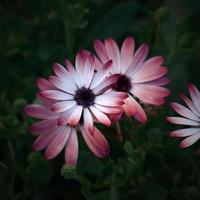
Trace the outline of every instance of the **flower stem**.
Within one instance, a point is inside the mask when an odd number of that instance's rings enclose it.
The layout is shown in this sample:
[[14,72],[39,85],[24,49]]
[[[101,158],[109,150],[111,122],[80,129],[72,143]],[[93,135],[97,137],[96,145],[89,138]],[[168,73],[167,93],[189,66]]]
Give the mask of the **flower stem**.
[[118,122],[116,123],[117,135],[117,139],[119,143],[123,143],[124,138],[123,137],[122,131],[121,130],[120,123]]

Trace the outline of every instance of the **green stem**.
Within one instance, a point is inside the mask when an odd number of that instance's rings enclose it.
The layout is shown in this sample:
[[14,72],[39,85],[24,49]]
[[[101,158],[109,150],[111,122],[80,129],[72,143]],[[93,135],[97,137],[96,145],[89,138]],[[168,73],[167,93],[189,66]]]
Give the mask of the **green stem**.
[[123,143],[124,138],[123,137],[122,131],[121,130],[120,123],[118,122],[116,123],[117,135],[117,141],[118,139],[119,143]]

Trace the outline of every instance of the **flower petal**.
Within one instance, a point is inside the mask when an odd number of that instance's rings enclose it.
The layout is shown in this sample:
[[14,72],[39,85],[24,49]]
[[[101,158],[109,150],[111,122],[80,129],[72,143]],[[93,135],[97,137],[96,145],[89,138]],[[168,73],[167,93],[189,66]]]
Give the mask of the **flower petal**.
[[124,100],[124,105],[122,105],[122,108],[123,110],[129,117],[134,115],[136,113],[136,109],[135,102],[133,98],[133,97],[130,96]]
[[73,107],[76,103],[75,101],[63,101],[61,102],[56,103],[52,106],[51,110],[58,113],[63,112]]
[[38,88],[42,91],[44,90],[48,90],[48,89],[52,88],[52,86],[49,82],[49,81],[43,78],[38,78],[37,83]]
[[154,105],[162,105],[164,103],[164,99],[161,99],[169,95],[169,90],[165,88],[157,86],[150,85],[144,84],[137,84],[131,89],[131,93],[140,99],[144,102]]
[[93,44],[96,52],[98,56],[104,64],[106,62],[109,60],[107,53],[107,52],[104,45],[100,40],[96,39],[95,39]]
[[200,111],[200,93],[196,87],[193,85],[191,84],[188,86],[190,95],[193,102],[195,106],[199,113]]
[[66,125],[69,121],[70,117],[75,109],[77,108],[77,105],[76,105],[71,108],[67,110],[63,113],[62,113],[58,119],[58,125],[62,125],[60,126]]
[[64,92],[56,90],[46,90],[42,92],[41,91],[41,95],[47,98],[57,100],[73,100],[73,96],[71,94]]
[[138,102],[133,98],[134,104],[135,102],[136,112],[134,116],[138,121],[145,123],[147,121],[147,117],[145,112],[144,111],[144,110]]
[[48,146],[45,152],[45,159],[47,159],[47,160],[55,158],[63,149],[66,144],[69,137],[69,136],[71,129],[72,128],[66,127],[60,131],[59,134],[56,135]]
[[170,136],[173,137],[186,137],[197,133],[200,132],[200,128],[183,128],[185,129],[176,130],[170,133]]
[[196,142],[200,137],[200,132],[199,132],[195,134],[189,137],[188,137],[181,142],[179,146],[181,147],[179,148],[185,148],[190,146]]
[[26,106],[24,110],[26,114],[30,116],[35,118],[42,119],[55,118],[57,115],[46,107],[42,105],[32,104],[27,106]]
[[72,126],[76,126],[77,124],[80,120],[82,114],[83,108],[84,107],[80,105],[76,107],[73,112],[69,118],[69,125]]
[[184,106],[180,104],[176,103],[171,103],[170,105],[176,112],[182,116],[196,121],[200,121],[200,119],[190,110]]
[[112,65],[112,61],[109,61],[105,63],[97,72],[98,73],[95,73],[94,77],[91,84],[90,88],[93,89],[103,81],[108,74],[109,72],[109,70]]
[[50,76],[48,79],[51,84],[57,88],[66,92],[70,94],[74,94],[77,88],[74,81],[73,81],[69,79],[64,81],[60,79],[55,76]]
[[36,151],[40,151],[44,149],[53,141],[54,137],[62,131],[63,131],[63,127],[61,128],[62,127],[57,127],[55,130],[51,131],[47,132],[49,133],[39,135],[37,139],[35,141],[33,145],[33,149]]
[[97,130],[99,129],[94,128],[94,132],[92,136],[87,130],[82,127],[80,127],[81,132],[84,139],[87,145],[94,154],[98,157],[102,158],[109,154],[110,151],[109,146],[104,136]]
[[195,126],[199,126],[200,124],[200,123],[192,120],[181,117],[167,117],[167,120],[172,123],[175,124],[186,125]]
[[119,74],[121,66],[120,59],[120,55],[119,48],[115,41],[111,38],[107,38],[106,40],[105,38],[104,44],[105,42],[105,47],[110,61],[111,60],[113,61],[113,65],[116,70],[116,72],[118,72]]
[[142,44],[137,50],[134,55],[132,59],[132,61],[127,70],[126,72],[127,76],[128,74],[131,78],[137,70],[142,66],[142,64],[146,58],[149,50],[149,48],[147,44]]
[[110,76],[106,78],[105,79],[105,80],[98,85],[98,86],[94,88],[93,92],[96,94],[99,94],[104,92],[113,86],[118,79],[119,78],[119,74],[115,74]]
[[40,121],[35,123],[31,125],[30,130],[31,132],[38,133],[42,132],[46,130],[48,130],[54,128],[57,124],[57,118],[53,119],[49,119]]
[[134,51],[135,45],[134,39],[131,37],[127,37],[124,41],[121,48],[121,73],[125,73],[130,64],[131,63]]
[[98,121],[107,126],[110,126],[111,124],[111,123],[108,117],[102,112],[93,106],[91,106],[90,109],[92,113]]
[[93,124],[93,120],[92,116],[90,112],[86,107],[83,112],[84,125],[87,130],[91,133],[93,134],[94,127]]
[[200,117],[200,113],[197,109],[194,104],[189,98],[182,94],[180,96],[189,108],[193,113],[199,117]]
[[65,159],[66,163],[71,165],[74,166],[77,164],[78,158],[78,141],[76,129],[72,128],[70,134],[65,150]]

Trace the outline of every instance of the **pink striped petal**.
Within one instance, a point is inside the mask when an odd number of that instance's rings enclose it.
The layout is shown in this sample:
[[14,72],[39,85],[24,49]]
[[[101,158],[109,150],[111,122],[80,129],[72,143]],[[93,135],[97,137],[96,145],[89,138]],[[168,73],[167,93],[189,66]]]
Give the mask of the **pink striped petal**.
[[168,73],[168,69],[165,67],[160,67],[154,68],[156,67],[151,68],[149,67],[148,69],[141,67],[135,74],[133,78],[132,77],[132,82],[135,83],[141,83],[150,81],[155,80],[162,77]]
[[77,124],[80,120],[82,114],[83,108],[84,107],[80,105],[76,107],[73,112],[69,118],[69,125],[74,127],[74,126],[78,125]]
[[107,114],[105,114],[93,106],[91,106],[90,109],[92,113],[98,121],[107,126],[110,126],[111,125],[111,121],[110,120],[106,115]]
[[47,98],[57,100],[73,100],[73,96],[71,94],[64,92],[56,90],[46,90],[42,92],[41,91],[41,95]]
[[107,62],[103,65],[104,66],[100,68],[94,76],[94,77],[91,84],[90,88],[92,89],[94,88],[102,82],[109,73],[109,70],[112,65],[112,61],[111,60]]
[[31,125],[30,130],[30,131],[35,133],[40,132],[42,132],[48,129],[50,129],[54,128],[57,124],[57,118],[53,119],[49,119],[40,121],[35,123]]
[[200,125],[200,123],[192,120],[181,117],[167,117],[167,119],[170,123],[183,125],[198,126]]
[[145,61],[141,67],[141,68],[145,68],[147,70],[148,68],[152,68],[155,67],[155,68],[159,67],[162,63],[163,65],[164,59],[162,56],[155,56]]
[[68,127],[64,127],[66,128],[61,130],[63,131],[58,132],[60,133],[56,135],[48,146],[45,152],[45,159],[47,159],[47,160],[55,158],[63,149],[66,144],[69,137],[69,135],[71,130],[72,129]]
[[182,116],[196,121],[200,121],[200,119],[190,110],[184,106],[180,105],[182,104],[175,103],[171,103],[170,105],[178,114]]
[[189,108],[193,113],[199,117],[200,117],[200,113],[197,109],[194,104],[189,98],[182,94],[180,96]]
[[144,102],[154,105],[162,105],[164,103],[164,99],[161,99],[169,95],[169,90],[165,88],[157,86],[150,85],[144,84],[137,84],[131,89],[131,93],[140,99]]
[[181,148],[185,148],[190,146],[196,142],[200,137],[200,132],[198,132],[198,133],[189,137],[188,137],[181,142],[179,146]]
[[56,135],[58,135],[62,130],[63,132],[64,128],[57,127],[56,129],[51,132],[50,130],[47,134],[43,134],[39,136],[38,137],[35,141],[33,145],[33,149],[36,151],[40,151],[44,149],[52,142]]
[[64,82],[67,81],[65,82],[71,81],[69,82],[73,82],[73,79],[71,75],[66,69],[67,68],[65,68],[61,65],[57,63],[54,63],[53,68],[55,74]]
[[52,86],[49,82],[49,81],[43,78],[38,78],[37,83],[38,88],[42,91],[44,90],[48,90],[48,89],[52,88]]
[[114,107],[119,106],[124,104],[123,102],[123,98],[122,100],[118,99],[111,98],[106,96],[107,95],[100,95],[102,96],[97,96],[95,100],[95,103],[102,106],[110,106]]
[[136,112],[134,116],[138,121],[145,123],[147,121],[147,117],[145,112],[144,111],[144,110],[138,102],[133,98],[134,104],[135,102]]
[[191,98],[195,106],[198,111],[199,113],[200,111],[200,93],[196,87],[192,84],[191,83],[188,87]]
[[131,37],[127,37],[124,41],[121,48],[121,72],[124,73],[125,73],[130,64],[131,63],[134,51],[135,45],[134,39]]
[[93,43],[93,45],[98,56],[103,63],[107,62],[109,59],[107,53],[107,52],[104,45],[100,40],[96,39],[95,39]]
[[122,116],[123,112],[118,113],[120,114],[109,114],[109,119],[110,119],[112,123],[119,121]]
[[62,125],[60,126],[66,125],[69,121],[70,117],[75,109],[77,108],[77,105],[74,106],[63,113],[61,115],[58,119],[58,125]]
[[65,150],[65,159],[66,163],[71,165],[74,166],[77,164],[78,158],[78,141],[76,129],[72,128],[70,134]]
[[124,100],[124,105],[122,105],[122,108],[123,110],[129,117],[134,115],[136,113],[136,109],[135,102],[133,98],[133,97],[130,96]]
[[112,75],[107,78],[105,78],[105,80],[96,87],[95,87],[93,91],[95,94],[99,94],[104,92],[110,88],[115,84],[119,77],[119,74],[115,74],[113,75]]
[[183,129],[177,130],[170,133],[170,136],[173,137],[186,137],[197,133],[200,132],[200,128],[185,128]]
[[118,72],[119,74],[121,66],[120,59],[120,55],[119,48],[115,41],[111,38],[107,38],[106,40],[105,38],[104,44],[105,42],[105,47],[110,61],[111,60],[113,61],[113,65],[116,70],[116,72]]
[[87,145],[94,154],[98,157],[102,158],[109,154],[109,146],[104,136],[95,128],[94,127],[94,132],[92,136],[87,130],[82,127],[80,127],[81,132],[84,139]]
[[81,50],[76,56],[75,63],[76,70],[79,74],[83,74],[84,70],[85,63],[87,58],[91,53],[89,51],[85,50]]
[[56,103],[52,106],[51,110],[58,113],[63,112],[73,107],[76,103],[75,101],[63,101],[61,102]]
[[103,64],[101,62],[95,55],[94,57],[94,69],[97,71],[99,71],[102,67]]
[[166,85],[171,82],[170,81],[167,77],[161,77],[163,78],[158,78],[158,79],[146,82],[145,83],[145,84],[152,85],[161,86]]
[[120,108],[116,107],[103,106],[96,104],[95,103],[95,107],[102,112],[103,112],[107,114],[120,114],[121,112]]
[[69,79],[64,81],[63,81],[60,79],[54,76],[50,76],[48,79],[51,84],[57,88],[71,94],[74,94],[77,88],[75,84],[76,83]]
[[66,67],[69,72],[70,73],[74,71],[75,70],[73,65],[70,60],[66,58],[64,61]]
[[57,115],[46,107],[42,105],[32,104],[27,106],[26,106],[24,110],[26,114],[30,116],[35,118],[42,119],[55,118]]
[[89,55],[86,59],[85,65],[84,68],[84,74],[83,74],[85,82],[84,80],[85,86],[85,87],[89,87],[90,84],[93,78],[94,72],[94,65],[93,67],[94,63],[94,57],[93,55]]
[[128,74],[131,78],[134,74],[142,65],[147,56],[149,49],[148,45],[146,44],[142,44],[135,53],[132,59],[132,61],[127,70],[126,72],[127,76]]
[[86,108],[85,108],[83,112],[84,125],[87,130],[91,133],[93,134],[94,127],[93,123],[93,119],[91,114],[89,110]]

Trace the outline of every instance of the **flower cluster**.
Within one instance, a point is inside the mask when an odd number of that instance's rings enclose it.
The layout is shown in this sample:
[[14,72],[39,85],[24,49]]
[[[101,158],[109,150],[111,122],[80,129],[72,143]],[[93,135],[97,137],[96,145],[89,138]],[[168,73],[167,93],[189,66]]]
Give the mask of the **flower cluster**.
[[39,104],[33,104],[25,107],[26,114],[30,116],[42,120],[33,124],[29,129],[38,137],[33,145],[34,150],[39,151],[45,149],[45,158],[50,159],[55,158],[64,148],[65,154],[65,162],[71,165],[76,165],[78,160],[78,138],[77,133],[80,132],[90,150],[98,157],[102,158],[110,153],[109,145],[104,135],[95,127],[95,123],[100,123],[109,127],[112,122],[118,121],[123,114],[134,118],[141,122],[147,122],[147,117],[142,105],[149,104],[155,106],[161,106],[164,102],[164,98],[169,95],[169,90],[163,87],[170,81],[165,76],[168,71],[166,67],[162,66],[164,60],[162,56],[157,56],[147,59],[148,51],[148,44],[142,44],[136,51],[133,37],[126,37],[120,49],[113,39],[109,38],[105,39],[104,43],[99,40],[94,41],[95,56],[91,52],[84,50],[80,51],[76,56],[74,65],[66,58],[64,67],[56,62],[53,66],[54,75],[47,78],[49,79],[39,78],[37,84],[39,90],[37,96],[40,102]]

